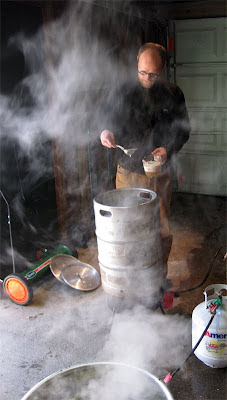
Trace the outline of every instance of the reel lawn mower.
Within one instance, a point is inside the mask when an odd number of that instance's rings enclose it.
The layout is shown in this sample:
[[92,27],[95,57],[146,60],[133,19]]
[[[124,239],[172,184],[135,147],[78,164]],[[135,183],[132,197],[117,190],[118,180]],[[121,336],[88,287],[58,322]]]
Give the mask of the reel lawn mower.
[[6,294],[13,302],[19,305],[26,305],[30,303],[33,297],[33,291],[31,283],[39,279],[49,268],[52,257],[58,254],[63,254],[72,255],[71,250],[67,246],[60,244],[56,249],[46,250],[48,249],[38,250],[37,255],[38,260],[32,264],[32,266],[28,268],[21,273],[16,273],[13,245],[10,216],[10,210],[9,205],[4,195],[0,189],[0,193],[5,202],[7,206],[8,214],[8,221],[10,242],[12,258],[13,272],[5,277],[4,279],[0,279],[0,283],[1,283]]

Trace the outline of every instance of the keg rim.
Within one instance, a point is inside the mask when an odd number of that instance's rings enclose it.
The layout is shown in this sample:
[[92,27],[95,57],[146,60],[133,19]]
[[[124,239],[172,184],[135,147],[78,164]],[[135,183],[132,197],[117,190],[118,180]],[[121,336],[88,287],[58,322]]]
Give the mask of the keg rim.
[[[144,188],[121,188],[117,189],[114,189],[106,191],[95,196],[95,197],[93,200],[93,202],[99,205],[113,208],[122,209],[127,209],[145,205],[148,204],[158,198],[158,197],[157,193],[152,190]],[[122,205],[108,205],[103,202],[101,202],[101,197],[110,193],[117,192],[124,192],[130,191],[133,192],[143,192],[148,193],[152,196],[151,197],[148,201],[148,199],[142,203],[133,205],[120,206]]]

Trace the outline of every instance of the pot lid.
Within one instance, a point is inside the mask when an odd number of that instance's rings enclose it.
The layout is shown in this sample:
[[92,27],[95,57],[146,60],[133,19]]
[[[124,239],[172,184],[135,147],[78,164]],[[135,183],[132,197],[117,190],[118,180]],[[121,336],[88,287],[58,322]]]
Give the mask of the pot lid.
[[81,262],[73,256],[65,255],[60,254],[53,257],[50,264],[50,268],[55,277],[59,280],[64,282],[73,288],[82,291],[90,291],[96,289],[100,285],[101,281],[100,276],[96,269],[91,266],[91,265]]

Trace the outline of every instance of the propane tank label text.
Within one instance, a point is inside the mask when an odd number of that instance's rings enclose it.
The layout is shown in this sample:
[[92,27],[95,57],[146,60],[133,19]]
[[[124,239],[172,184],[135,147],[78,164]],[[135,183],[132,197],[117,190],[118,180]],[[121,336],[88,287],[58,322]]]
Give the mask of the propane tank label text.
[[214,333],[207,331],[204,338],[204,350],[208,352],[210,356],[211,355],[212,355],[216,357],[223,356],[226,348],[227,348],[227,344],[224,342],[226,342],[227,334],[223,332],[224,333]]
[[227,338],[227,334],[223,334],[211,333],[207,331],[205,334],[205,336],[207,336],[211,338],[220,339],[225,339]]

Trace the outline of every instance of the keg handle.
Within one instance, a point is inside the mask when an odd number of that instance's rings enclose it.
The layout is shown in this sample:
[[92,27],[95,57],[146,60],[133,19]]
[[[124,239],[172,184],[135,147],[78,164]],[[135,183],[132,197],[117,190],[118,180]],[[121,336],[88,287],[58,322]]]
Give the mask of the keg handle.
[[111,218],[112,217],[112,213],[109,211],[100,209],[99,211],[100,215],[104,217]]
[[149,199],[147,200],[153,199],[153,194],[147,191],[142,191],[138,193],[138,196],[143,199]]

